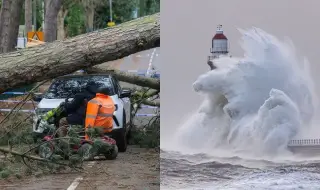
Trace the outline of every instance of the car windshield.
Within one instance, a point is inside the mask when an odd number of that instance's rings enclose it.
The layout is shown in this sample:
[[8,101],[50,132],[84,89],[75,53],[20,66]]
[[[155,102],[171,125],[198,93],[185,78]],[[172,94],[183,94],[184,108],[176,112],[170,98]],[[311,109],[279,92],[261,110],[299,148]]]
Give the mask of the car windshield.
[[58,99],[73,98],[76,94],[85,90],[89,81],[94,81],[101,84],[101,86],[105,87],[110,88],[110,92],[112,92],[113,93],[109,95],[115,95],[114,90],[111,79],[107,76],[82,76],[78,77],[73,77],[59,78],[55,80],[54,81],[44,96],[44,98],[51,99]]

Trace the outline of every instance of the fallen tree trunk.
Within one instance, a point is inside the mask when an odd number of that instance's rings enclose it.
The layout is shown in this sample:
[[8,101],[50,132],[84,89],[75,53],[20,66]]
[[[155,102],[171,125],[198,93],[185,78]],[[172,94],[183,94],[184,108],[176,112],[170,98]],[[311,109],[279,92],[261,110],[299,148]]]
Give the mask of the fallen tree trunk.
[[126,82],[131,84],[140,85],[138,86],[148,87],[156,90],[160,90],[160,80],[158,79],[151,78],[140,76],[133,74],[121,71],[115,70],[104,69],[97,66],[97,67],[88,68],[87,70],[86,70],[88,74],[93,73],[104,74],[109,73],[113,75],[120,81]]
[[141,51],[159,46],[160,42],[160,13],[140,18],[119,25],[111,28],[93,32],[61,41],[57,41],[22,50],[22,51],[4,54],[0,54],[0,93],[16,87],[21,86],[72,73],[80,69],[89,67],[106,62],[122,58],[131,54]]

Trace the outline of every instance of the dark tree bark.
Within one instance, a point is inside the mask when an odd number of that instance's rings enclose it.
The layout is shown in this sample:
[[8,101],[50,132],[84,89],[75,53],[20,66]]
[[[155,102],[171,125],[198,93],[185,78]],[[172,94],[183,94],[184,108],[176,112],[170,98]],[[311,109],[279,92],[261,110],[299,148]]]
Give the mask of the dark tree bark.
[[32,0],[25,0],[25,32],[27,36],[27,33],[32,31]]
[[7,52],[8,52],[8,45],[10,30],[10,20],[11,16],[10,11],[11,5],[13,0],[2,0],[2,3],[0,17],[0,53]]
[[10,33],[10,38],[9,51],[7,52],[14,51],[17,45],[17,40],[19,33],[19,29],[21,13],[22,12],[24,0],[14,0],[11,6],[11,25],[12,25]]
[[44,40],[47,42],[52,42],[56,40],[57,38],[57,17],[62,4],[62,0],[46,0],[45,3],[45,16],[44,21],[45,19],[44,34]]
[[0,53],[4,53],[14,51],[17,44],[17,40],[19,29],[19,25],[20,17],[24,0],[5,0],[3,1],[4,5],[2,8],[1,13],[2,14],[0,22],[1,23],[0,30]]
[[52,42],[15,52],[0,55],[0,93],[1,93],[13,88],[45,80],[72,73],[78,70],[121,58],[137,52],[156,47],[160,39],[160,14],[158,13],[153,15],[144,17],[103,30],[81,35],[61,41]]

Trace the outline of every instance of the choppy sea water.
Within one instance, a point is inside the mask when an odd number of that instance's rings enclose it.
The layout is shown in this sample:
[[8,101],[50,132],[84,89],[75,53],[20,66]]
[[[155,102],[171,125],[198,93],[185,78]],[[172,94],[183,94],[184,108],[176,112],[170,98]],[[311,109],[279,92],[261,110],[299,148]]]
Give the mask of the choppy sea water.
[[206,190],[292,190],[296,189],[315,190],[320,190],[320,161],[309,159],[311,160],[291,161],[283,161],[278,163],[270,161],[264,160],[243,159],[239,157],[232,157],[226,158],[212,157],[204,154],[184,155],[177,152],[165,151],[161,151],[161,158],[160,162],[161,166],[161,189],[168,190],[179,189]]

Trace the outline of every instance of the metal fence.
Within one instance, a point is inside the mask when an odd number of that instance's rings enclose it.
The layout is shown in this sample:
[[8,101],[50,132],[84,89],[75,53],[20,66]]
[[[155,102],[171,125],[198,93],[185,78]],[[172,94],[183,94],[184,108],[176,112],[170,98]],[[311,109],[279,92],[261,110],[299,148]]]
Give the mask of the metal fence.
[[305,146],[316,145],[320,145],[320,139],[299,139],[297,140],[293,140],[289,141],[288,147],[289,146]]

